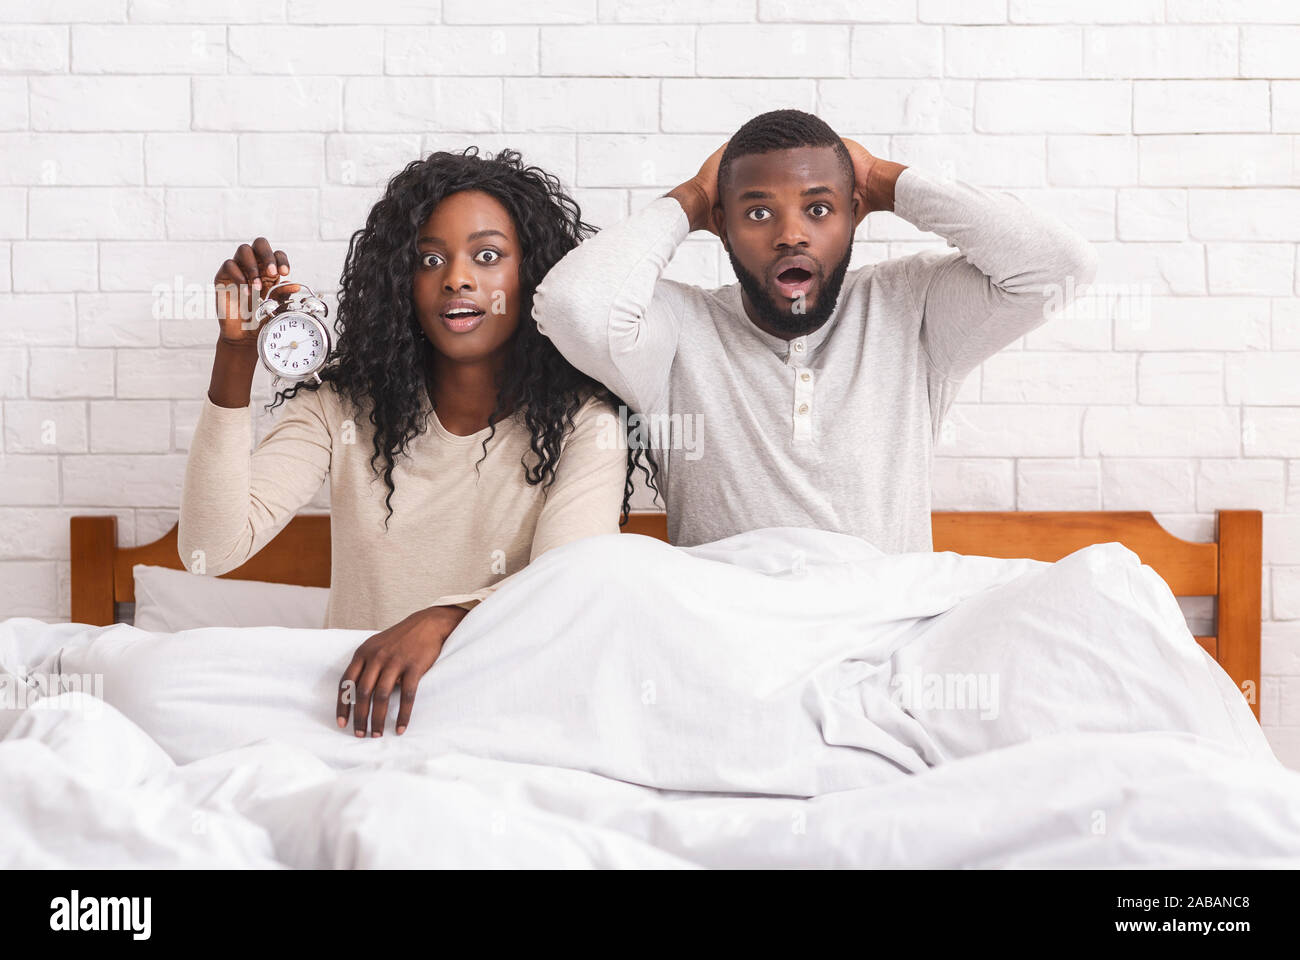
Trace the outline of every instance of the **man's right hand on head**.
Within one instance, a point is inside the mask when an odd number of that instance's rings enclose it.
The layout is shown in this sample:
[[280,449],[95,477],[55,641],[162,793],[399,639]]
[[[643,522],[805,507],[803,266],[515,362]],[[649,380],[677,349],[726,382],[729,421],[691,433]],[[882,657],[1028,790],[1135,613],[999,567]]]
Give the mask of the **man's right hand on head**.
[[721,159],[726,146],[726,142],[712,153],[694,176],[667,194],[677,199],[687,214],[690,222],[690,231],[705,230],[717,234],[717,230],[713,221],[713,210],[718,204],[718,171]]

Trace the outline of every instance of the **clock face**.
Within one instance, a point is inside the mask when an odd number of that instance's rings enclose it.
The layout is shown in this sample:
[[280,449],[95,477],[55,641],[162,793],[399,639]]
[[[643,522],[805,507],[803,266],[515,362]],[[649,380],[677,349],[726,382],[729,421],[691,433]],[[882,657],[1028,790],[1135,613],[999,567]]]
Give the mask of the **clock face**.
[[296,380],[307,378],[322,366],[328,352],[328,342],[323,326],[316,318],[301,312],[285,312],[266,324],[258,341],[264,362],[277,375],[285,379]]

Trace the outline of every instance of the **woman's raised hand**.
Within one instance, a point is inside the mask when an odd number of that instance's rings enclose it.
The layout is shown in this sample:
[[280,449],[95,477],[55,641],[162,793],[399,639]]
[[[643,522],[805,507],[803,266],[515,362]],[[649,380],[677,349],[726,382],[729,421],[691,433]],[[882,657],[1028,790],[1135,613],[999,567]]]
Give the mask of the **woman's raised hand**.
[[266,237],[257,237],[252,244],[241,244],[232,258],[223,262],[215,277],[217,315],[220,323],[220,341],[231,346],[250,348],[255,347],[260,325],[253,320],[253,311],[273,286],[289,274],[288,256],[281,250],[273,250]]

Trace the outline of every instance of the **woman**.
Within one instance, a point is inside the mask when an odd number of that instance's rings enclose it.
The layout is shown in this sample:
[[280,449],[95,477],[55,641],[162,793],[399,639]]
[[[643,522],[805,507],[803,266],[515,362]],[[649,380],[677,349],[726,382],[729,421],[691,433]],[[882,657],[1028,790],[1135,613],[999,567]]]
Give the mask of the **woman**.
[[336,718],[344,728],[355,693],[354,735],[382,735],[391,691],[401,688],[396,734],[407,726],[417,684],[467,610],[545,550],[585,536],[617,532],[627,513],[634,469],[639,465],[653,489],[653,461],[607,429],[619,399],[565,362],[530,318],[533,290],[553,264],[593,231],[557,180],[508,151],[485,158],[473,147],[460,154],[437,152],[397,173],[350,243],[338,294],[338,342],[317,382],[304,381],[279,392],[268,410],[284,402],[284,413],[249,456],[249,409],[258,327],[245,322],[253,300],[289,274],[289,258],[262,238],[241,246],[216,274],[220,332],[209,389],[192,440],[182,495],[178,548],[183,561],[199,572],[216,575],[239,566],[269,541],[330,478],[332,567],[326,627],[380,629],[359,647],[340,684]]

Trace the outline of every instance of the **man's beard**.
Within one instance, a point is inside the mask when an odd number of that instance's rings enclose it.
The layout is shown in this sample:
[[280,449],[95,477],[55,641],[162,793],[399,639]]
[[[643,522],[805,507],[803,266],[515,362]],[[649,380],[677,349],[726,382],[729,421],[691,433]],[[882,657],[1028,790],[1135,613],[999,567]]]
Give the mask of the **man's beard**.
[[761,280],[742,266],[732,249],[727,250],[733,269],[742,288],[763,323],[772,329],[793,337],[805,335],[821,327],[833,311],[852,256],[852,246],[848,245],[842,259],[828,276],[819,274],[818,295],[812,310],[804,313],[795,313],[783,308],[766,290]]

